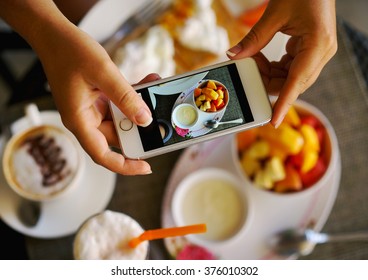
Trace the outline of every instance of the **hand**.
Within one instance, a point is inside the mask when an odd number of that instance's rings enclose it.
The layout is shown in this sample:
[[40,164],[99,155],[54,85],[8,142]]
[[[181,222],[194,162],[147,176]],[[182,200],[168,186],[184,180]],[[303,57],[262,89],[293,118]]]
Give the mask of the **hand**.
[[[1,0],[0,5],[0,16],[32,46],[43,65],[57,107],[61,115],[63,123],[77,138],[82,146],[95,162],[117,173],[129,175],[151,173],[151,169],[148,163],[144,161],[125,159],[122,155],[111,150],[109,145],[118,145],[117,137],[112,122],[108,105],[108,100],[112,101],[128,118],[138,125],[147,126],[152,120],[151,112],[142,99],[127,82],[102,46],[72,23],[62,14],[53,1],[45,0]],[[147,77],[145,81],[159,79],[157,75]]]
[[[110,150],[109,146],[119,146],[117,137],[108,106],[108,99],[112,100],[127,116],[137,124],[144,126],[148,125],[152,120],[151,114],[147,106],[123,77],[118,69],[101,46],[96,42],[84,34],[80,34],[75,42],[67,48],[59,49],[54,52],[53,59],[41,56],[55,102],[60,113],[64,124],[77,138],[82,146],[95,162],[115,172],[126,175],[147,174],[152,173],[149,165],[146,161],[125,159],[121,154]],[[159,75],[151,74],[141,82],[146,82],[159,79]]]
[[[266,89],[270,94],[279,95],[273,107],[273,114],[271,122],[277,128],[282,121],[289,108],[298,97],[302,93],[307,89],[315,82],[323,68],[337,51],[336,19],[335,8],[335,0],[312,0],[308,1],[292,0],[270,0],[268,5],[261,19],[257,22],[249,33],[235,46],[227,52],[230,59],[238,59],[253,56],[259,66]],[[286,45],[286,54],[277,62],[269,62],[265,56],[259,51],[269,43],[273,37],[278,31],[291,36]]]

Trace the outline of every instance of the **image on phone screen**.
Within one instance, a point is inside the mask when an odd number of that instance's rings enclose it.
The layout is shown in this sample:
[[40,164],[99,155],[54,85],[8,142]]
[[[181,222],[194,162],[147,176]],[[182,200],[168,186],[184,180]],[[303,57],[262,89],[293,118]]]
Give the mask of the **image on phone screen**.
[[[153,119],[152,123],[147,127],[137,127],[142,143],[145,152],[191,139],[202,137],[208,134],[213,133],[254,121],[254,118],[251,111],[242,82],[235,64],[229,64],[224,66],[177,79],[172,81],[150,87],[142,88],[137,90],[149,107],[152,113]],[[210,120],[224,122],[237,120],[235,123],[220,124],[217,128],[207,127],[205,122]],[[174,110],[179,104],[191,104],[192,106],[185,106],[180,109]]]

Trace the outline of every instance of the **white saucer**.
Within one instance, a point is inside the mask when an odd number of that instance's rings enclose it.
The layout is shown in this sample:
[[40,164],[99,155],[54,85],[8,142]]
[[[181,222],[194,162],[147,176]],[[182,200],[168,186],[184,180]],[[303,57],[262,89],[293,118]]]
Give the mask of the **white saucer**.
[[[212,129],[204,126],[204,122],[208,120],[215,120],[220,121],[225,113],[225,109],[219,112],[211,113],[210,114],[199,110],[199,114],[197,123],[187,131],[186,135],[182,135],[182,137],[197,137],[209,133]],[[173,106],[173,110],[178,104],[187,103],[191,104],[196,106],[194,102],[193,96],[193,92],[196,87],[203,81],[199,80],[193,85],[189,88],[182,92],[178,97]],[[175,129],[175,125],[172,119],[172,125]]]
[[[14,193],[6,183],[2,171],[0,175],[0,218],[9,226],[15,230],[26,235],[39,238],[54,238],[61,237],[75,233],[78,228],[88,217],[104,210],[110,201],[115,187],[116,178],[116,174],[94,163],[89,156],[82,150],[85,157],[86,164],[81,184],[75,189],[59,200],[42,203],[42,214],[36,226],[31,228],[25,226],[21,223],[16,215],[16,207],[20,200],[17,194]],[[65,129],[61,121],[60,115],[55,111],[41,111],[42,122],[57,125]],[[28,126],[27,119],[21,118],[14,123],[10,129],[19,131]],[[5,143],[2,135],[0,146],[1,152]]]
[[[271,236],[282,229],[295,227],[300,228],[311,224],[313,229],[320,231],[325,223],[333,206],[339,187],[341,171],[341,160],[338,154],[338,160],[332,177],[327,180],[325,186],[308,198],[303,197],[295,200],[275,199],[270,196],[268,192],[261,192],[250,185],[245,185],[250,191],[250,197],[254,206],[252,222],[248,231],[240,237],[238,241],[221,247],[211,248],[207,248],[220,259],[240,259],[244,260],[271,259],[280,259],[280,257],[275,255],[267,245],[267,241],[269,241]],[[172,215],[171,202],[175,190],[181,180],[193,171],[205,167],[218,167],[227,170],[240,177],[232,159],[232,146],[233,136],[230,135],[207,142],[192,146],[184,151],[175,166],[168,181],[163,201],[162,214],[161,219],[162,223],[162,227],[171,227],[175,225]],[[164,241],[166,248],[174,259],[179,249],[186,241],[182,238],[166,238]],[[290,256],[289,259],[295,258],[295,256]]]

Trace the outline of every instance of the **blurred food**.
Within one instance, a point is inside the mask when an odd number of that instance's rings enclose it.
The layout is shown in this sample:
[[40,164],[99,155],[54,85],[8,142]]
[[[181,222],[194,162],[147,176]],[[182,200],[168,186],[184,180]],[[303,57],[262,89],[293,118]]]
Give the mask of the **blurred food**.
[[263,14],[266,9],[268,4],[268,0],[262,2],[256,6],[252,8],[247,10],[243,13],[239,17],[242,22],[246,25],[250,27],[253,27]]
[[299,191],[310,187],[318,181],[327,169],[327,159],[325,145],[325,129],[322,124],[315,116],[303,114],[297,111],[295,107],[291,107],[280,127],[276,129],[270,124],[257,128],[242,132],[237,135],[237,144],[240,162],[244,172],[256,185],[262,188],[281,193]]
[[136,83],[149,73],[154,72],[166,77],[196,69],[216,62],[226,60],[226,50],[231,46],[239,42],[250,29],[248,25],[244,24],[244,15],[235,17],[229,10],[224,0],[220,1],[204,0],[173,0],[172,7],[159,19],[157,23],[141,37],[118,47],[116,51],[111,55],[114,61],[130,83]]
[[203,247],[198,245],[192,244],[186,244],[178,254],[177,253],[176,259],[179,260],[215,260],[216,256],[206,248]]
[[156,25],[151,28],[143,35],[137,39],[129,42],[116,50],[113,56],[113,60],[128,81],[133,84],[137,83],[145,76],[150,73],[158,73],[163,77],[170,76],[175,73],[174,48],[174,44],[168,31],[160,25]]

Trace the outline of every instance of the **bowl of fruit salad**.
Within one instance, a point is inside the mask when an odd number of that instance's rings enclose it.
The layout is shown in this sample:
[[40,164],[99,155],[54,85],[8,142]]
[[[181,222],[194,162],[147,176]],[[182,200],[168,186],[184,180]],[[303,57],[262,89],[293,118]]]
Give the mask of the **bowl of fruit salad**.
[[201,112],[210,113],[217,113],[225,110],[229,101],[229,97],[228,90],[225,85],[218,81],[214,80],[204,80],[199,83],[199,85],[194,89],[193,94],[194,102],[196,106]]
[[280,126],[276,130],[271,124],[238,133],[234,138],[234,156],[238,171],[250,184],[261,190],[276,194],[284,194],[295,195],[318,190],[326,184],[336,170],[340,155],[336,135],[329,120],[314,106],[304,101],[297,100],[288,112]]

